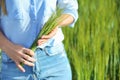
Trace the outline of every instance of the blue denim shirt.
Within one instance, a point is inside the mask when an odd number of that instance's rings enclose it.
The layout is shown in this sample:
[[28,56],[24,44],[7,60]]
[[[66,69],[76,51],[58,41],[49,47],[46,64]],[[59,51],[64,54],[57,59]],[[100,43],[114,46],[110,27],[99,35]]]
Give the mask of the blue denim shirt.
[[[73,27],[76,20],[77,20],[78,16],[77,10],[78,8],[77,0],[6,0],[6,7],[8,15],[3,15],[5,14],[1,13],[1,21],[0,29],[9,40],[14,43],[17,44],[21,45],[28,48],[30,47],[37,36],[39,32],[45,23],[51,15],[56,9],[56,5],[61,8],[65,8],[63,14],[69,14],[73,16],[74,18],[74,22],[69,26],[72,26]],[[58,43],[64,39],[63,33],[62,32],[60,28],[57,33],[46,45],[54,45]]]

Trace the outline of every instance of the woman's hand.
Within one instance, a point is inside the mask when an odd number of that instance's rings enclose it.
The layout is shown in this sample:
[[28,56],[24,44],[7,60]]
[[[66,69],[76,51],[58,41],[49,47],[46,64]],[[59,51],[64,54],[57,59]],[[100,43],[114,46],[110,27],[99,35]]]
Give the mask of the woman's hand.
[[14,44],[10,41],[3,35],[1,31],[0,32],[0,47],[2,50],[3,51],[14,61],[19,69],[23,72],[25,72],[25,70],[21,64],[22,63],[29,66],[34,66],[35,59],[33,58],[34,54],[35,53],[31,50],[18,45]]
[[56,34],[58,30],[58,27],[57,27],[51,31],[48,35],[44,35],[38,40],[38,44],[39,46],[45,43],[46,42]]
[[64,27],[62,26],[66,26],[70,24],[74,21],[74,17],[71,15],[67,14],[62,14],[58,19],[63,21],[59,23],[56,28],[47,35],[43,35],[38,41],[38,45],[41,45],[48,41],[48,39],[52,38],[56,33],[58,29],[59,26]]
[[29,66],[34,66],[35,59],[33,58],[34,54],[35,53],[31,50],[15,44],[12,45],[11,44],[9,48],[6,48],[5,52],[6,52],[9,57],[14,61],[19,69],[23,72],[25,72],[25,70],[21,64],[21,63]]

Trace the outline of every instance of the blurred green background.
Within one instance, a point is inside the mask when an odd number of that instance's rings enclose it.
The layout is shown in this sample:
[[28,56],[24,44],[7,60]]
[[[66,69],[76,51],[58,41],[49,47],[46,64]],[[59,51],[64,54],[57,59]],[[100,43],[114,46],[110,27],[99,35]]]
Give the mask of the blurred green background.
[[79,14],[79,18],[74,28],[63,28],[63,31],[65,35],[65,41],[64,39],[65,48],[68,54],[69,60],[71,65],[73,76],[73,80],[120,80],[120,0],[78,0],[79,8],[78,10]]
[[72,67],[73,76],[73,80],[120,80],[120,0],[78,0],[79,6],[79,11],[78,9],[79,14],[79,18],[74,28],[63,28],[64,34],[65,34],[65,38],[64,42],[66,50],[68,54],[69,59]]

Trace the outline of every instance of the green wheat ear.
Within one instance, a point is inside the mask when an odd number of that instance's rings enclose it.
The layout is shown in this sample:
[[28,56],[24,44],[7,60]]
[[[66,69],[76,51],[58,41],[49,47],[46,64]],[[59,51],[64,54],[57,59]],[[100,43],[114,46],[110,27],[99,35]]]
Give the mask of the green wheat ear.
[[63,11],[63,9],[60,9],[58,8],[55,13],[54,12],[45,24],[40,32],[38,36],[33,43],[31,47],[31,50],[35,51],[37,44],[38,39],[40,39],[42,35],[46,35],[50,33],[57,25],[63,21],[66,17],[62,19],[59,19],[59,18],[61,15]]

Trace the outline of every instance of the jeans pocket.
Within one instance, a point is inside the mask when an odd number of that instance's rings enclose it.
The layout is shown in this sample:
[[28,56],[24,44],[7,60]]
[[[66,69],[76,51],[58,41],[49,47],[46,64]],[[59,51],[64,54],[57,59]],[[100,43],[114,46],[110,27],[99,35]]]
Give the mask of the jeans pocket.
[[60,44],[52,46],[46,46],[44,49],[45,53],[49,56],[50,56],[63,53],[64,49],[64,47],[62,43],[60,43]]

